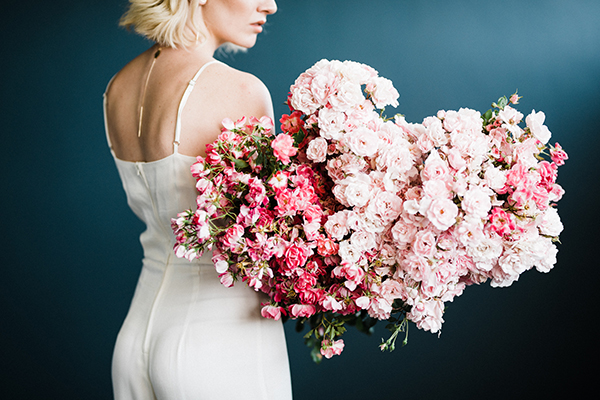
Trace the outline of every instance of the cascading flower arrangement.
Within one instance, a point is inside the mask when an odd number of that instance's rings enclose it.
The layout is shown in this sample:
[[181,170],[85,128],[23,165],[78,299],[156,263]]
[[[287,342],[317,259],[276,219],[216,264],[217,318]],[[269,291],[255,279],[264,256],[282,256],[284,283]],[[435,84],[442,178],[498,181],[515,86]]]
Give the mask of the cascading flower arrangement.
[[397,106],[398,94],[391,82],[363,63],[322,60],[298,77],[287,98],[291,113],[280,118],[282,133],[275,136],[270,118],[224,121],[224,131],[191,168],[198,188],[197,210],[187,210],[172,221],[177,240],[176,255],[192,260],[210,249],[222,283],[230,287],[237,279],[269,295],[270,303],[263,305],[262,316],[269,318],[296,318],[300,324],[311,323],[305,338],[316,360],[341,353],[344,343],[340,338],[348,324],[368,332],[378,319],[390,321],[391,338],[381,343],[381,349],[393,350],[398,333],[407,330],[408,321],[434,333],[441,329],[445,303],[460,295],[467,285],[491,280],[492,286],[507,286],[532,267],[547,273],[556,261],[556,242],[562,227],[555,205],[564,192],[556,182],[557,168],[568,157],[559,145],[547,146],[551,134],[544,124],[545,114],[533,112],[526,118],[526,128],[519,127],[524,116],[512,107],[520,97],[502,98],[484,115],[472,110],[442,111],[418,124],[407,123],[402,115],[386,120],[380,111],[387,105]]

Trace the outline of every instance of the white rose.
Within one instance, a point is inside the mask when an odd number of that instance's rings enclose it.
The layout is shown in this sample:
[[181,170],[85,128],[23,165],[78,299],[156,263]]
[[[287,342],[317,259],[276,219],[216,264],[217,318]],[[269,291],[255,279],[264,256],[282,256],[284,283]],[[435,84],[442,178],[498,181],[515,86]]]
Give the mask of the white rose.
[[374,235],[370,232],[362,230],[364,231],[356,231],[351,235],[350,240],[351,245],[355,247],[358,251],[362,252],[370,250],[375,247],[376,243]]
[[500,267],[506,274],[511,275],[519,275],[528,269],[527,260],[523,260],[519,253],[509,249],[506,249],[498,261]]
[[354,264],[359,260],[361,256],[361,252],[347,240],[346,240],[339,243],[339,247],[338,254],[342,260],[350,264]]
[[377,77],[371,81],[374,85],[373,91],[371,92],[372,98],[376,107],[381,109],[387,105],[391,105],[393,107],[397,107],[399,103],[397,101],[399,94],[395,88],[390,80],[382,77]]
[[502,254],[503,248],[501,238],[492,238],[483,236],[481,239],[469,244],[467,247],[467,253],[473,260],[475,262],[478,269],[488,272],[493,268],[498,258]]
[[558,250],[556,246],[552,243],[551,239],[542,238],[545,242],[546,246],[541,258],[536,262],[535,266],[537,271],[545,273],[549,272],[553,268],[557,261],[557,257]]
[[536,113],[533,109],[532,113],[526,117],[526,123],[534,137],[544,144],[546,144],[551,137],[551,133],[547,127],[543,124],[545,120],[545,114],[541,111]]
[[559,216],[557,209],[549,207],[542,215],[538,217],[539,223],[539,229],[542,234],[554,237],[558,236],[562,231],[564,227]]
[[343,113],[335,111],[329,108],[322,108],[319,112],[318,120],[318,124],[320,131],[320,135],[326,139],[340,140],[342,135],[342,131],[344,128],[344,124],[346,121],[346,115]]
[[506,182],[506,175],[503,171],[495,167],[491,167],[486,169],[484,176],[484,181],[488,187],[494,190],[498,190],[503,188]]

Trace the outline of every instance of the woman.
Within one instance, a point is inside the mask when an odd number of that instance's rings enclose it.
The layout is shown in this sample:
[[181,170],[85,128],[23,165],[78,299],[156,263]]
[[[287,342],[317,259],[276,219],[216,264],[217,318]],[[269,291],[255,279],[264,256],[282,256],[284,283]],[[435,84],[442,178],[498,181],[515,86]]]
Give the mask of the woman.
[[189,170],[197,155],[204,155],[205,145],[213,141],[220,132],[221,122],[226,116],[234,120],[245,115],[261,116],[273,114],[270,96],[265,86],[254,76],[233,69],[213,59],[213,54],[219,46],[228,43],[247,48],[252,47],[268,16],[277,10],[274,0],[130,0],[130,7],[120,22],[157,43],[126,65],[112,80],[105,95],[105,112],[107,136],[131,208],[148,226],[140,238],[144,251],[143,266],[131,307],[118,336],[114,352],[112,373],[115,399],[130,399],[291,399],[291,387],[285,340],[281,323],[260,317],[260,304],[266,298],[241,284],[229,289],[221,285],[208,253],[193,263],[173,256],[174,237],[170,228],[170,219],[179,212],[195,206],[195,182]]

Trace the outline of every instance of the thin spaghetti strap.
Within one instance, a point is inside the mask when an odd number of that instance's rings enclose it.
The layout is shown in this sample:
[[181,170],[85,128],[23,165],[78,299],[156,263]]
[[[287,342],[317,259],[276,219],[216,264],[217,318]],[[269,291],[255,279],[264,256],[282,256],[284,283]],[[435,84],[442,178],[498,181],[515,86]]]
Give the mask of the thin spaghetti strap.
[[106,87],[105,91],[103,94],[103,110],[104,120],[105,132],[108,145],[113,156],[115,156],[115,155],[110,138],[109,133],[108,127],[107,112],[107,98],[106,93],[107,93],[110,86],[116,75],[113,75]]
[[174,153],[178,153],[178,148],[180,143],[181,127],[181,116],[185,105],[191,93],[198,78],[205,68],[212,64],[221,62],[217,60],[213,60],[204,64],[196,73],[192,80],[190,80],[186,88],[179,105],[177,115],[175,132],[175,136],[173,144],[174,148]]

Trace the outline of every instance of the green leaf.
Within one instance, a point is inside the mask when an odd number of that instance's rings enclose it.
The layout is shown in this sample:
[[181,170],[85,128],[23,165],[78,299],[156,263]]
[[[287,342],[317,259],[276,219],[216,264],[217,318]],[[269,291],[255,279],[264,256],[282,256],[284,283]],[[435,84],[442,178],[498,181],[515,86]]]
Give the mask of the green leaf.
[[489,109],[483,116],[483,118],[486,123],[493,117],[493,113],[492,109]]
[[249,166],[248,163],[243,160],[239,159],[235,159],[233,160],[235,167],[236,170],[240,171],[248,167]]
[[499,98],[497,102],[498,103],[493,103],[492,106],[498,108],[502,110],[507,106],[509,102],[506,96],[502,96],[504,97]]
[[315,348],[312,349],[310,354],[312,359],[314,363],[319,364],[320,364],[323,358],[323,357],[320,353],[320,349],[319,349],[315,347]]
[[299,146],[305,138],[306,136],[304,129],[301,128],[297,133],[293,134],[294,141],[294,145]]

